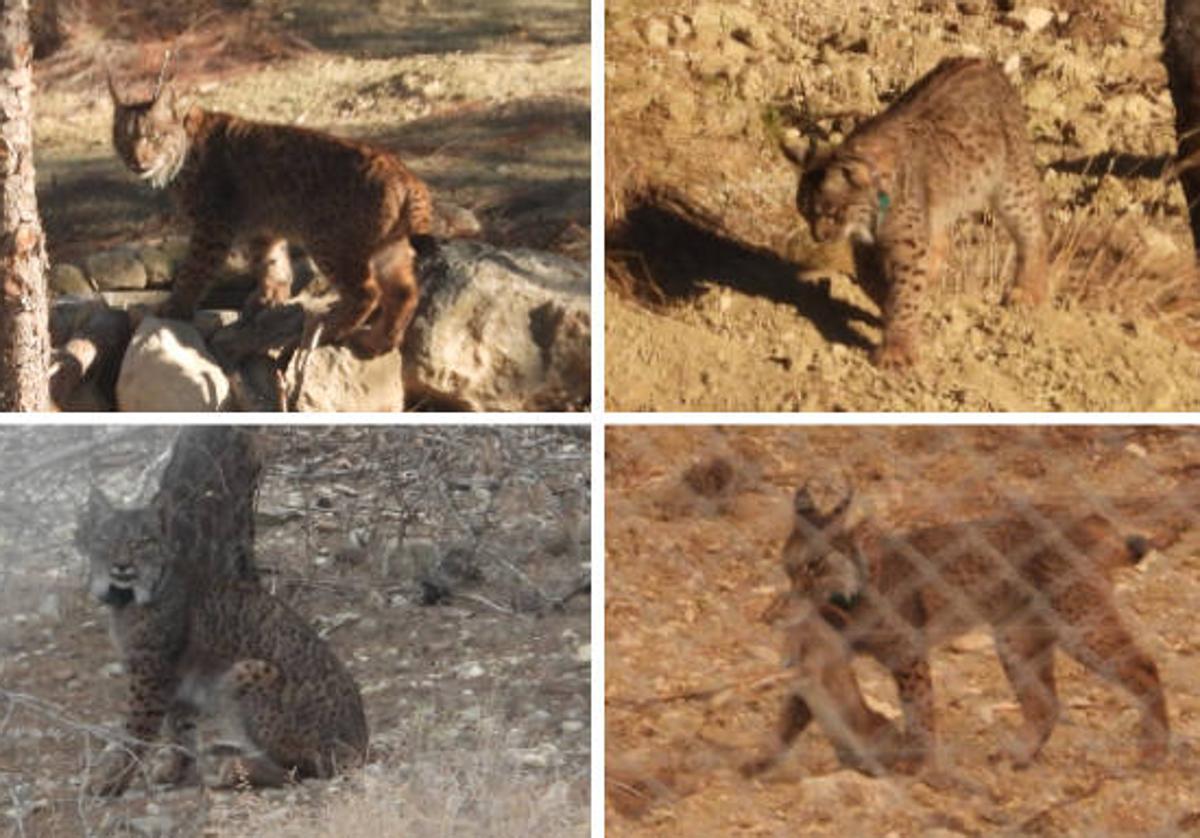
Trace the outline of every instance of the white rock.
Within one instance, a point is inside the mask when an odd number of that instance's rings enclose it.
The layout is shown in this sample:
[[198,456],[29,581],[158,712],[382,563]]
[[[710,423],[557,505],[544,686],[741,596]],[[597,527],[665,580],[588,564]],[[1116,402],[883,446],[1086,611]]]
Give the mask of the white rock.
[[296,387],[300,364],[304,364],[303,382],[295,408],[301,412],[392,412],[404,409],[404,388],[402,378],[402,362],[399,352],[392,352],[370,359],[360,359],[349,347],[326,345],[317,348],[303,361],[305,353],[297,352],[284,376],[289,393]]
[[1028,31],[1035,34],[1045,29],[1049,24],[1055,20],[1055,12],[1039,7],[1030,7],[1017,10],[1010,14],[1010,19],[1020,23]]
[[228,397],[230,388],[228,380],[214,358],[208,351],[198,331],[191,325],[178,321],[147,317],[142,322],[135,333],[123,359],[117,384],[117,408],[122,411],[162,411],[214,412],[222,409]]

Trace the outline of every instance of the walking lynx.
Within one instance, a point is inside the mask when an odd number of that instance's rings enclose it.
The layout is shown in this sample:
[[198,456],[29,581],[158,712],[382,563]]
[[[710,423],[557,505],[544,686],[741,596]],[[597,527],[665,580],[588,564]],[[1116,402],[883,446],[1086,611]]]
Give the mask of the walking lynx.
[[112,636],[126,662],[130,680],[130,705],[125,729],[130,741],[106,750],[91,771],[86,789],[93,794],[120,795],[134,777],[140,756],[164,726],[174,746],[151,772],[152,781],[175,784],[184,780],[194,767],[196,719],[206,717],[218,722],[222,759],[216,785],[279,785],[290,776],[325,777],[364,760],[368,734],[358,687],[349,673],[315,631],[287,605],[252,582],[203,578],[196,568],[180,567],[169,554],[160,514],[148,508],[116,510],[102,494],[94,491],[76,533],[76,545],[89,558],[89,590],[110,609]]
[[862,124],[835,150],[808,154],[798,187],[797,206],[818,242],[849,237],[855,245],[857,279],[883,308],[883,341],[872,359],[882,367],[906,366],[916,361],[920,311],[932,280],[941,272],[954,222],[963,215],[990,207],[1015,240],[1017,251],[1016,282],[1005,298],[1010,303],[1038,305],[1047,299],[1046,239],[1040,181],[1026,127],[1023,104],[999,67],[983,59],[946,59],[882,113]]
[[[161,314],[188,319],[237,238],[246,238],[260,285],[256,304],[269,305],[287,300],[292,280],[286,242],[300,243],[338,290],[340,299],[328,317],[326,335],[334,342],[350,341],[363,355],[376,356],[398,347],[417,306],[419,291],[413,264],[412,238],[430,235],[433,211],[428,188],[393,153],[298,127],[260,123],[193,107],[181,113],[171,87],[155,91],[151,100],[123,103],[109,79],[114,108],[113,141],[119,157],[133,173],[158,188],[169,188],[192,227],[189,251],[175,277],[172,293]],[[374,313],[376,318],[365,333],[355,333]]]
[[[1112,600],[1111,570],[1137,562],[1152,546],[1144,537],[1121,537],[1112,523],[1100,516],[1052,506],[1033,507],[1023,515],[977,519],[895,533],[881,531],[869,522],[847,527],[849,496],[828,514],[818,513],[805,487],[795,497],[795,525],[782,553],[793,599],[819,612],[819,618],[838,630],[847,652],[808,637],[788,639],[791,648],[815,659],[797,663],[821,685],[819,700],[840,704],[843,732],[834,734],[835,743],[846,743],[845,727],[863,744],[892,750],[874,756],[884,767],[924,764],[934,743],[934,706],[928,654],[936,646],[984,623],[992,628],[997,653],[1025,718],[1011,751],[1015,766],[1026,766],[1037,756],[1055,727],[1059,712],[1054,672],[1056,646],[1096,674],[1126,689],[1140,709],[1140,756],[1148,765],[1162,761],[1168,750],[1168,718],[1156,663],[1134,642]],[[865,708],[849,670],[849,651],[868,653],[890,670],[896,682],[905,720],[902,750],[887,720]],[[746,766],[749,774],[771,766],[814,716],[805,695],[793,694],[785,707],[777,742],[767,754]],[[812,617],[805,617],[792,631],[811,631]]]

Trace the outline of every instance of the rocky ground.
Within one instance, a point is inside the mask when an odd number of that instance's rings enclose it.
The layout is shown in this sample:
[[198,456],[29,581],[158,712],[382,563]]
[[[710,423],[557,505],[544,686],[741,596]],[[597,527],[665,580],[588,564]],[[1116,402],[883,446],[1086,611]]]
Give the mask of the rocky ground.
[[[590,726],[589,595],[562,598],[588,577],[588,497],[590,461],[587,433],[555,428],[273,428],[265,431],[266,464],[257,511],[257,555],[268,585],[316,625],[350,669],[362,690],[372,737],[368,766],[346,778],[249,793],[134,788],[118,801],[81,798],[80,779],[87,759],[121,723],[127,685],[109,638],[103,608],[84,595],[81,564],[71,543],[75,513],[93,480],[118,500],[147,495],[175,430],[154,428],[14,428],[0,432],[0,455],[13,482],[0,496],[0,542],[7,544],[0,594],[0,834],[37,836],[158,836],[461,835],[588,834]],[[422,605],[431,578],[449,592],[447,600]]]
[[[1184,410],[1200,406],[1200,362],[1194,349],[1198,281],[1179,186],[1160,177],[1173,144],[1173,112],[1159,55],[1163,4],[1149,0],[974,2],[903,0],[866,4],[818,0],[805,4],[695,0],[663,4],[618,0],[607,7],[606,45],[607,405],[617,410]],[[883,107],[942,58],[961,54],[990,56],[1004,65],[1023,97],[1049,203],[1057,300],[1031,317],[998,306],[1013,261],[1006,234],[985,220],[960,223],[947,272],[924,312],[924,360],[908,374],[881,373],[869,364],[868,352],[879,340],[878,311],[847,276],[849,256],[836,248],[816,248],[794,208],[795,173],[780,147],[824,133],[836,140]]]
[[[679,835],[1052,835],[1179,834],[1195,830],[1200,814],[1197,785],[1200,697],[1196,612],[1200,604],[1200,530],[1185,529],[1180,542],[1116,574],[1117,605],[1134,636],[1158,663],[1167,696],[1173,738],[1170,756],[1160,769],[1137,767],[1136,711],[1127,695],[1060,654],[1056,671],[1064,715],[1040,757],[1026,770],[1014,771],[1004,752],[1020,716],[986,630],[978,629],[938,649],[932,659],[943,771],[917,778],[872,778],[841,768],[825,736],[815,728],[805,731],[783,763],[753,781],[737,771],[768,740],[784,698],[779,683],[782,637],[763,615],[786,582],[778,554],[791,525],[790,495],[803,481],[832,477],[854,486],[883,522],[898,528],[1010,512],[1016,504],[1041,501],[1068,503],[1082,514],[1102,510],[1127,533],[1196,522],[1194,497],[1200,438],[1193,429],[1149,428],[711,428],[612,428],[606,446],[606,697],[607,835],[614,836]],[[892,718],[900,715],[891,678],[872,661],[859,660],[855,669],[870,704]],[[722,470],[695,466],[723,461]]]

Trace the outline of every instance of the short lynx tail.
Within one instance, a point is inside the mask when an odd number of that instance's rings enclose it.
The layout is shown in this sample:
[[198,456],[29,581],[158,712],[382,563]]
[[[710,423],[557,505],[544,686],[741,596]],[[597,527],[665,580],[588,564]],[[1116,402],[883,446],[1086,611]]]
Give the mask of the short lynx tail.
[[433,233],[435,211],[431,194],[427,186],[422,181],[415,181],[408,190],[406,210],[410,242],[419,255],[425,255],[437,246]]

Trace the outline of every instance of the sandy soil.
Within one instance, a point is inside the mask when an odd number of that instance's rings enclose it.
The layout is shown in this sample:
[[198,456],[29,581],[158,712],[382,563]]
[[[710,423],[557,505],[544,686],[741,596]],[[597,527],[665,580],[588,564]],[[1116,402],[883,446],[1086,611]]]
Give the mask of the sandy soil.
[[[932,658],[943,774],[873,779],[841,767],[823,733],[810,727],[781,764],[755,781],[742,778],[737,767],[768,741],[781,706],[781,633],[762,618],[786,580],[777,557],[790,526],[790,493],[805,480],[831,476],[854,486],[884,523],[902,527],[1000,513],[1030,501],[1068,502],[1082,514],[1103,510],[1128,533],[1194,522],[1195,473],[1200,461],[1200,436],[1194,430],[1110,428],[614,428],[608,432],[606,458],[606,734],[608,835],[786,835],[1181,834],[1200,824],[1200,797],[1196,784],[1200,699],[1196,613],[1200,603],[1200,533],[1186,530],[1178,543],[1115,575],[1118,607],[1137,640],[1158,663],[1166,691],[1173,736],[1170,757],[1161,769],[1139,768],[1136,747],[1137,710],[1126,694],[1059,654],[1057,673],[1064,714],[1041,756],[1026,771],[1013,770],[1003,750],[1021,717],[986,632],[980,628],[940,648]],[[900,713],[888,674],[871,661],[858,660],[855,668],[870,704],[894,719]],[[718,457],[731,467],[725,484],[688,479],[687,470]]]
[[[82,566],[72,545],[75,515],[92,479],[120,500],[145,490],[157,473],[147,467],[169,445],[173,429],[96,428],[9,428],[0,433],[0,457],[24,483],[0,493],[0,541],[26,545],[0,572],[0,834],[13,835],[295,836],[353,834],[452,835],[587,834],[590,742],[589,597],[576,595],[560,608],[537,606],[538,592],[557,597],[588,575],[587,500],[590,459],[586,437],[562,429],[278,428],[269,430],[257,518],[257,560],[269,586],[318,627],[362,688],[372,738],[367,767],[345,778],[240,794],[193,787],[149,790],[139,782],[119,800],[90,800],[79,793],[85,762],[123,722],[127,683],[108,635],[106,611],[83,593]],[[411,558],[394,540],[404,521],[410,538],[430,538],[440,550],[480,538],[475,559],[483,578],[454,587],[455,595],[441,604],[424,607]]]
[[[903,1],[867,4],[815,0],[799,12],[794,3],[618,0],[608,5],[606,40],[607,405],[614,410],[794,411],[799,410],[1193,410],[1200,406],[1200,361],[1194,349],[1198,282],[1178,184],[1159,178],[1173,143],[1173,112],[1158,55],[1162,4],[1145,0],[1020,4],[1013,14],[998,12],[995,4]],[[1011,271],[1012,251],[1005,233],[983,219],[960,223],[947,272],[924,312],[922,362],[907,374],[883,374],[866,360],[879,339],[879,311],[847,276],[851,264],[845,251],[814,246],[794,207],[796,175],[780,146],[825,132],[837,140],[948,55],[982,53],[1006,64],[1028,107],[1030,132],[1044,177],[1054,242],[1057,300],[1031,317],[997,304]],[[1036,32],[1018,20],[1034,4],[1061,14]]]

